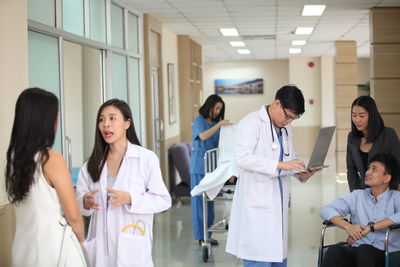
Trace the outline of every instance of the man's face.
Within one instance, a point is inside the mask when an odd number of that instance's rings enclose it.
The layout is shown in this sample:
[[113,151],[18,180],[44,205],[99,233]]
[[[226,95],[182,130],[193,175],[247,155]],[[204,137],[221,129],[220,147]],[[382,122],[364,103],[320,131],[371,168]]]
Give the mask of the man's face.
[[284,107],[278,99],[275,103],[274,101],[274,105],[277,110],[276,116],[274,121],[276,126],[280,128],[281,128],[287,125],[292,122],[292,121],[297,119],[301,117],[300,116],[296,114],[291,110]]
[[385,167],[383,163],[374,161],[370,163],[366,173],[365,180],[365,184],[373,188],[374,187],[380,186],[385,184],[389,184],[391,177],[391,175],[386,173]]

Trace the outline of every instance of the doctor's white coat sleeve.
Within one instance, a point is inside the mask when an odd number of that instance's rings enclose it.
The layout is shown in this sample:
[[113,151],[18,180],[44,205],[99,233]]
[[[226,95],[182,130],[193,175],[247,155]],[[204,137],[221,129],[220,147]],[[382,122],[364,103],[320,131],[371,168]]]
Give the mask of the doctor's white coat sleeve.
[[171,206],[171,197],[163,181],[159,164],[159,160],[155,154],[151,154],[150,158],[146,158],[146,160],[143,160],[143,174],[147,180],[146,188],[144,193],[140,194],[133,190],[130,192],[131,196],[131,205],[126,205],[128,211],[132,213],[143,214],[152,214],[161,212],[170,208]]
[[92,187],[89,185],[93,184],[93,183],[90,176],[87,171],[86,162],[83,167],[80,169],[77,182],[76,190],[76,194],[79,207],[82,215],[87,216],[91,216],[94,210],[92,209],[86,210],[83,206],[83,198],[85,194],[91,191],[90,188]]
[[[235,161],[238,167],[245,170],[257,172],[271,176],[276,174],[278,164],[278,160],[275,160],[262,155],[256,154],[256,148],[258,144],[261,137],[261,133],[262,129],[258,118],[248,116],[241,121],[239,123],[237,127],[237,133],[235,145]],[[271,148],[271,145],[262,149],[267,150]],[[272,144],[272,138],[271,141]]]

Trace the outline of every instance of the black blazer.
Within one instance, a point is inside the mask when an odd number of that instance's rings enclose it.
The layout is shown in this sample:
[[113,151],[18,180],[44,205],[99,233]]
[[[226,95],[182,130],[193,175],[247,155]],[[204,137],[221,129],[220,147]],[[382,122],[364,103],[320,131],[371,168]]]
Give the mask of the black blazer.
[[[361,156],[359,152],[361,137],[355,137],[350,133],[348,134],[347,147],[347,153],[346,157],[347,163],[347,178],[350,190],[351,191],[358,189],[364,189],[369,186],[365,186],[365,176],[366,170],[363,164]],[[385,127],[381,135],[375,140],[371,149],[368,153],[368,164],[370,159],[376,155],[382,153],[388,153],[394,155],[399,163],[400,165],[400,144],[399,139],[394,129],[389,127]]]

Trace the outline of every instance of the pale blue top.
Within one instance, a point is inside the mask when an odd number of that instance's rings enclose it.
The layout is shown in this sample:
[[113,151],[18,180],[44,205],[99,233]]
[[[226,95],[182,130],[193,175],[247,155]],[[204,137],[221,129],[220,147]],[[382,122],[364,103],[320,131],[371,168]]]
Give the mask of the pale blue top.
[[[355,190],[348,195],[337,199],[323,208],[320,215],[325,220],[329,220],[336,216],[344,217],[350,214],[351,216],[351,223],[359,225],[366,225],[370,222],[377,222],[387,218],[391,220],[396,224],[400,224],[400,191],[387,190],[377,197],[377,202],[375,202],[375,198],[371,195],[371,187],[363,190]],[[384,250],[384,242],[386,229],[383,229],[368,233],[366,237],[356,241],[353,245],[353,247],[357,247],[363,244],[369,244],[381,250]],[[400,251],[400,230],[392,231],[389,237],[389,252]]]

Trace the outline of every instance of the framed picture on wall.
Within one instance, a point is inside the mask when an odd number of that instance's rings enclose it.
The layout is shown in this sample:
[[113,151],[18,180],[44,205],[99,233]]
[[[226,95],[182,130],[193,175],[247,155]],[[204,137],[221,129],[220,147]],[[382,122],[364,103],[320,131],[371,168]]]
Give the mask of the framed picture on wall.
[[244,78],[245,79],[215,79],[214,81],[215,93],[218,94],[263,94],[263,79],[259,78],[252,79],[248,79]]
[[175,83],[174,76],[175,78],[174,69],[174,64],[172,63],[168,63],[167,65],[168,85],[168,97],[169,117],[169,124],[174,124],[177,120],[177,116],[176,111],[177,107],[175,91]]

